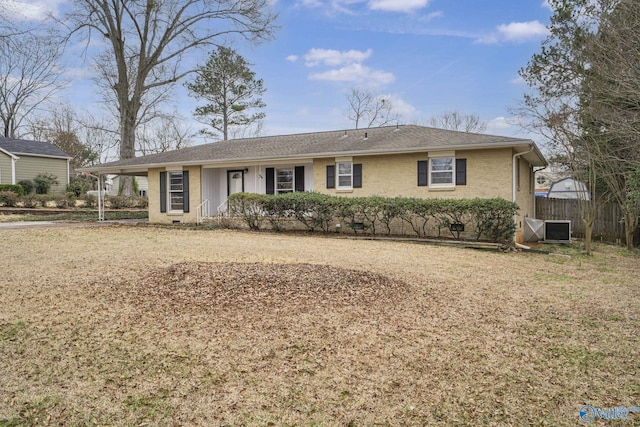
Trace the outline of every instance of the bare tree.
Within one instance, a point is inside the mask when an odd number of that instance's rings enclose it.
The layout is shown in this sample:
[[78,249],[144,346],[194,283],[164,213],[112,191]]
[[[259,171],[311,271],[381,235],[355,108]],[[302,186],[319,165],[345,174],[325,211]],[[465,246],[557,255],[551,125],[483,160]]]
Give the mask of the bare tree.
[[629,250],[634,249],[634,236],[640,214],[639,174],[640,168],[640,66],[640,3],[636,0],[620,0],[602,16],[597,33],[591,38],[586,54],[590,66],[583,82],[583,119],[590,150],[596,157],[596,167],[602,180],[606,185],[610,196],[620,207],[624,217],[626,243]]
[[357,130],[364,121],[367,128],[384,126],[399,121],[399,115],[394,109],[390,97],[378,94],[370,90],[358,88],[353,88],[347,96],[347,100],[349,104],[349,109],[346,115],[349,120],[353,121]]
[[487,127],[487,123],[481,119],[477,114],[464,114],[454,110],[455,111],[444,112],[434,116],[429,119],[429,124],[434,127],[451,130],[467,132],[468,133],[484,133]]
[[190,146],[192,142],[191,138],[192,130],[183,124],[183,120],[175,114],[173,115],[163,115],[155,120],[138,127],[136,140],[137,146],[136,151],[142,155],[153,154],[182,148]]
[[26,135],[38,141],[46,141],[50,142],[67,154],[72,157],[70,166],[74,169],[98,163],[100,156],[100,151],[93,140],[82,138],[85,134],[85,126],[79,121],[75,112],[69,105],[57,105],[46,114],[35,117],[30,117],[25,126],[27,131]]
[[[136,126],[156,113],[155,108],[164,98],[168,88],[193,71],[193,66],[184,60],[186,55],[200,48],[223,42],[225,38],[235,35],[239,35],[250,41],[264,40],[272,36],[275,15],[270,12],[269,0],[154,0],[141,1],[125,0],[76,0],[76,6],[69,16],[75,27],[75,31],[84,30],[89,33],[88,41],[95,34],[107,39],[109,48],[100,58],[99,64],[108,87],[108,97],[115,107],[119,123],[120,143],[119,155],[122,160],[135,157]],[[125,180],[124,194],[131,195],[133,190],[132,180]]]
[[0,38],[0,117],[3,127],[3,136],[8,137],[16,137],[16,132],[25,119],[62,87],[65,82],[62,76],[62,70],[57,66],[61,53],[60,40],[50,33],[44,34],[38,34],[34,32],[27,32],[7,37]]

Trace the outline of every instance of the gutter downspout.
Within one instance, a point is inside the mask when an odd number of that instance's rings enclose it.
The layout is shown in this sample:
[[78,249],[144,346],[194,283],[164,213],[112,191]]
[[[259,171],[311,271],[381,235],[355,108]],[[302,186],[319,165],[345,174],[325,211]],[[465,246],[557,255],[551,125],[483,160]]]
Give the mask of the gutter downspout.
[[19,158],[20,157],[12,157],[11,168],[11,184],[14,185],[16,184],[16,163]]
[[[529,150],[523,152],[514,154],[512,160],[512,202],[516,204],[516,199],[517,187],[516,189],[517,176],[516,176],[518,169],[516,166],[516,162],[519,161],[519,157],[534,151],[535,145],[531,144]],[[517,215],[513,215],[513,220],[517,225]],[[535,199],[535,194],[533,196]],[[515,234],[514,239],[515,241]]]

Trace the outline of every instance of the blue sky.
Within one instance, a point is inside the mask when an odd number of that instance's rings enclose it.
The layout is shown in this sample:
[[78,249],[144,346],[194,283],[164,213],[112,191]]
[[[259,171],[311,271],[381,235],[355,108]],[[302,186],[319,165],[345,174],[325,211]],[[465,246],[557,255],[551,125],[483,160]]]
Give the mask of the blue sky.
[[[539,49],[552,11],[542,0],[274,0],[272,7],[280,14],[275,39],[256,46],[249,46],[240,41],[233,45],[250,63],[267,90],[263,98],[267,105],[264,133],[271,135],[348,128],[354,125],[346,118],[347,106],[346,96],[355,86],[389,96],[402,118],[400,123],[427,123],[430,116],[452,110],[476,114],[488,123],[487,133],[530,137],[517,126],[508,110],[521,100],[526,87],[518,77],[518,72]],[[89,80],[90,64],[82,61],[71,48],[65,58],[74,82],[58,96],[62,100],[95,112],[102,108]],[[59,15],[69,4],[64,0],[37,0],[23,3],[21,10],[36,19],[48,10]],[[175,109],[188,121],[197,103],[188,97],[182,85],[178,85],[171,110]],[[206,56],[190,58],[199,63],[206,62]],[[203,126],[195,123],[195,130]]]

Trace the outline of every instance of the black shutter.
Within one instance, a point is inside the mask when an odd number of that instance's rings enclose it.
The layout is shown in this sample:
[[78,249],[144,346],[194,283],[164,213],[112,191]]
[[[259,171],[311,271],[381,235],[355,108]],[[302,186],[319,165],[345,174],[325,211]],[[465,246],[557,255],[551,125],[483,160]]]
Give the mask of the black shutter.
[[327,165],[326,168],[326,188],[329,189],[335,188],[335,165]]
[[428,161],[418,161],[417,164],[418,173],[417,178],[418,182],[418,186],[428,186]]
[[466,159],[456,159],[456,185],[466,185]]
[[266,194],[275,194],[275,169],[273,168],[266,168],[265,173],[266,171]]
[[295,180],[295,192],[304,192],[305,190],[305,180],[304,182],[305,177],[304,166],[296,166],[295,169],[294,182]]
[[353,164],[353,188],[362,188],[362,164]]
[[165,172],[160,172],[160,212],[162,213],[166,213],[167,209],[167,187],[166,189],[167,181],[167,173]]
[[183,171],[183,212],[189,212],[189,175],[188,171]]

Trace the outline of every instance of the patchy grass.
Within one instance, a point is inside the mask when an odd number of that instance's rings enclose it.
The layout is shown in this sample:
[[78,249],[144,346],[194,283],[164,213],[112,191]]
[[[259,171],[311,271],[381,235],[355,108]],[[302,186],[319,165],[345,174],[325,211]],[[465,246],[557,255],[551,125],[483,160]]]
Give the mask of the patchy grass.
[[[3,275],[0,288],[0,426],[57,425],[301,425],[328,426],[367,425],[575,425],[583,403],[598,407],[629,406],[640,404],[640,287],[639,257],[599,244],[592,256],[564,252],[572,257],[488,252],[394,242],[361,241],[261,233],[130,227],[86,228],[82,227],[2,231]],[[640,425],[636,413],[624,425]]]

